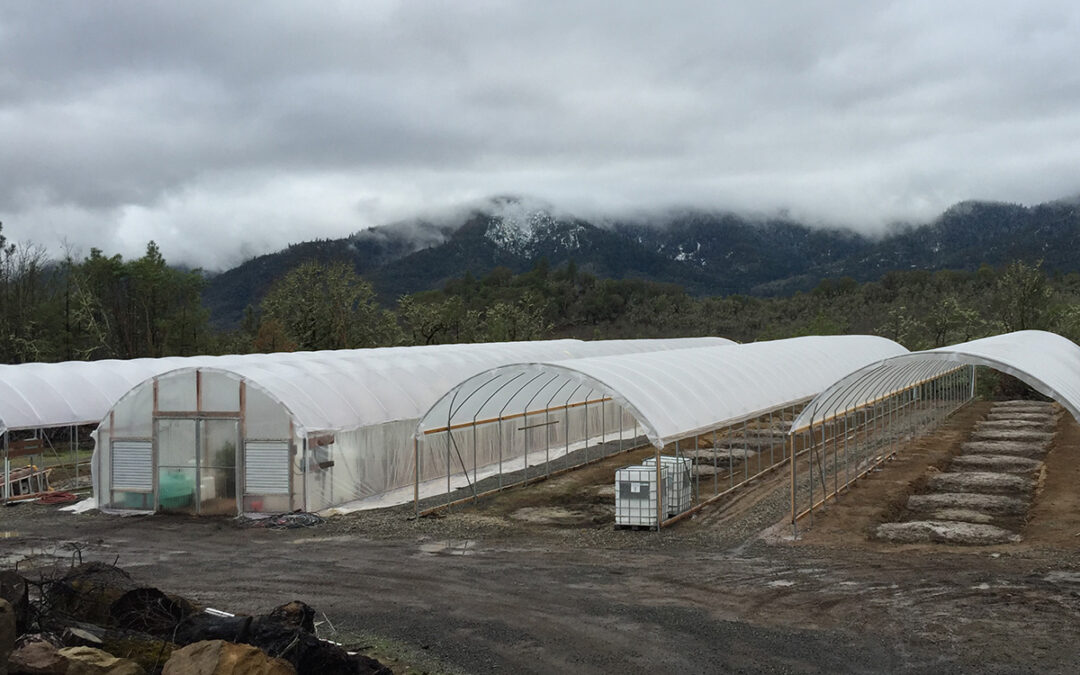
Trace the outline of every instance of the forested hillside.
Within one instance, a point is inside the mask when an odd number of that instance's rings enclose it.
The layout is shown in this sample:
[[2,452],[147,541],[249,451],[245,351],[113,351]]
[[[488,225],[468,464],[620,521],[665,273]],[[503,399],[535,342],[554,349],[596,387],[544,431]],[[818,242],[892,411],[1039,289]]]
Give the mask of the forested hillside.
[[1063,201],[1032,207],[974,202],[957,205],[929,226],[899,228],[888,237],[875,241],[846,231],[814,229],[783,220],[751,223],[740,218],[687,212],[659,227],[642,223],[597,225],[536,210],[499,215],[475,212],[458,225],[416,221],[365,231],[346,239],[301,243],[209,279],[200,271],[172,268],[152,241],[143,256],[129,261],[94,249],[84,259],[49,260],[41,250],[0,239],[0,360],[6,363],[304,349],[325,349],[473,341],[520,340],[565,336],[601,338],[715,335],[748,341],[815,333],[877,333],[916,349],[937,346],[1009,330],[1040,327],[1080,339],[1080,231],[1076,203]]
[[247,307],[238,329],[214,329],[199,299],[205,281],[199,272],[171,268],[151,241],[143,258],[126,260],[94,250],[83,260],[48,261],[41,252],[3,241],[0,234],[0,305],[4,329],[0,337],[0,360],[9,363],[79,359],[128,358],[211,353],[329,349],[474,341],[508,341],[570,336],[586,339],[710,335],[749,341],[807,334],[872,333],[895,339],[913,349],[938,346],[1005,331],[1032,328],[1052,329],[1075,340],[1080,338],[1080,273],[1048,274],[1041,265],[1018,261],[1002,266],[980,265],[976,270],[890,271],[879,280],[861,283],[852,278],[825,279],[809,291],[771,298],[745,295],[695,296],[679,285],[635,279],[603,279],[572,263],[552,267],[543,257],[527,272],[518,274],[502,266],[483,276],[466,273],[445,283],[442,288],[403,296],[389,308],[379,303],[373,286],[346,263],[308,259],[275,279],[259,304]]
[[1058,201],[1031,207],[1001,203],[967,202],[953,206],[930,224],[894,226],[884,237],[870,238],[845,229],[814,227],[785,218],[755,219],[730,214],[687,210],[647,219],[596,222],[556,213],[551,209],[504,197],[438,225],[417,220],[368,230],[344,239],[303,243],[254,259],[210,279],[203,297],[216,326],[237,327],[247,305],[257,305],[273,281],[303,260],[346,263],[372,283],[378,299],[390,307],[403,295],[434,289],[467,272],[479,278],[502,266],[517,274],[527,272],[543,257],[555,268],[573,261],[578,268],[602,279],[637,279],[678,284],[697,297],[724,295],[781,296],[814,289],[822,279],[849,276],[858,281],[875,281],[891,270],[976,270],[983,262],[998,267],[1014,260],[1041,261],[1052,274],[1080,271],[1080,261],[1072,253],[1080,248],[1080,212],[1075,201]]

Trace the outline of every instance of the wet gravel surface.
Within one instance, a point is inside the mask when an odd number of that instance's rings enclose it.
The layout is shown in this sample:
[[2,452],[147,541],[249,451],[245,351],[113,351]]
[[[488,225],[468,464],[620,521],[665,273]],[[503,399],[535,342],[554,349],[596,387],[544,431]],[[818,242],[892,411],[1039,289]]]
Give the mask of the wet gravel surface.
[[357,647],[386,640],[421,671],[460,673],[544,672],[1011,673],[1074,673],[1080,660],[1080,535],[1055,538],[1053,546],[981,549],[942,549],[871,544],[860,531],[792,543],[789,538],[790,486],[782,472],[762,478],[743,497],[661,532],[617,530],[610,526],[560,527],[516,520],[495,509],[461,507],[439,517],[412,519],[413,505],[333,517],[314,527],[286,530],[252,528],[232,519],[59,514],[54,508],[30,504],[0,510],[0,567],[20,561],[21,570],[77,560],[117,561],[139,580],[217,608],[238,612],[260,612],[294,598],[310,603],[335,630],[328,637]]
[[410,521],[411,507],[332,518],[319,526],[295,530],[248,529],[231,520],[60,514],[48,506],[25,505],[0,511],[0,559],[47,558],[117,561],[141,580],[218,608],[244,612],[262,611],[294,597],[315,606],[336,627],[335,639],[356,645],[381,637],[406,647],[428,670],[452,672],[594,672],[650,670],[660,672],[1073,672],[1080,659],[1080,564],[1075,550],[1060,549],[993,554],[823,548],[760,539],[760,532],[783,519],[790,504],[783,488],[774,488],[738,517],[711,526],[709,515],[660,533],[525,525],[462,510],[443,517]]

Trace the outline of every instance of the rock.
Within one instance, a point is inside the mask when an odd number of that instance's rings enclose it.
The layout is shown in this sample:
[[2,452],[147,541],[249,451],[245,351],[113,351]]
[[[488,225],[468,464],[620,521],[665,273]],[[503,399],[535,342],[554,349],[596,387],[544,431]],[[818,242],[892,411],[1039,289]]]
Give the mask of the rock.
[[1046,454],[1049,444],[1044,442],[1024,441],[970,441],[961,444],[961,453],[966,454],[984,454],[1005,455],[1032,458],[1041,458]]
[[680,452],[679,456],[686,459],[690,459],[691,461],[705,463],[706,461],[711,462],[711,458],[713,454],[713,449],[704,449],[692,450],[684,450]]
[[1020,535],[993,525],[962,522],[934,521],[913,521],[901,523],[888,523],[880,525],[875,532],[878,538],[901,543],[933,542],[966,545],[988,545],[1008,543],[1015,543],[1021,541]]
[[25,578],[13,570],[2,570],[0,574],[0,597],[10,603],[15,615],[17,632],[23,632],[28,629],[29,609],[29,600],[28,585]]
[[1049,414],[1029,412],[989,412],[986,417],[986,421],[1017,420],[1022,420],[1035,421],[1048,424],[1056,424],[1057,416]]
[[1055,411],[1060,409],[1056,402],[1047,401],[1017,400],[995,402],[991,408],[995,410],[1002,409],[1027,409],[1045,411]]
[[1058,415],[1062,409],[1055,406],[1025,405],[1005,405],[1000,403],[990,407],[990,413],[997,415]]
[[185,599],[174,596],[170,596],[155,588],[140,587],[123,593],[113,601],[109,608],[112,626],[143,632],[162,637],[171,635],[181,621],[188,616],[196,613],[195,607]]
[[8,661],[8,672],[12,675],[65,675],[69,664],[67,659],[60,653],[56,646],[45,640],[34,640],[17,647],[10,655]]
[[59,649],[65,646],[60,638],[53,633],[43,632],[38,633],[26,633],[18,637],[15,643],[15,649],[37,642],[43,642],[51,645],[57,649]]
[[118,658],[102,650],[90,647],[81,646],[64,648],[58,651],[69,663],[66,675],[145,675],[145,670],[135,662],[127,659]]
[[957,508],[967,510],[975,510],[997,516],[1020,515],[1026,513],[1027,505],[1025,501],[1008,496],[971,493],[952,492],[909,496],[907,505],[909,510],[917,512],[931,512],[943,509]]
[[0,598],[0,675],[7,675],[7,665],[9,657],[15,647],[16,633],[16,620],[15,611],[12,605],[6,599]]
[[173,642],[146,634],[130,631],[108,631],[103,637],[103,644],[102,649],[115,656],[133,661],[149,672],[159,672],[163,664],[168,660],[172,651],[179,647]]
[[727,466],[732,463],[737,463],[747,459],[754,460],[759,453],[749,448],[733,448],[719,447],[714,450],[710,449],[708,450],[690,451],[683,455],[690,458],[697,464],[704,465],[713,465],[715,460],[715,466]]
[[1029,441],[1049,443],[1053,439],[1054,433],[1027,429],[997,429],[993,430],[975,430],[971,436],[972,440],[977,441],[981,440],[988,441]]
[[162,671],[162,675],[296,675],[296,670],[289,663],[281,659],[272,658],[260,650],[249,645],[240,645],[219,640],[212,640],[193,643],[174,652]]
[[47,590],[47,601],[50,606],[80,620],[102,626],[109,625],[112,620],[110,609],[113,602],[127,592],[137,587],[128,574],[116,566],[92,562],[70,568],[58,582],[50,585]]
[[715,475],[722,475],[726,478],[728,471],[726,464],[716,467],[710,464],[697,464],[693,465],[692,470],[694,474],[702,478],[711,478]]
[[739,430],[735,433],[736,438],[742,438],[779,444],[784,441],[783,433],[767,427],[761,428],[748,427],[745,431]]
[[1012,429],[1041,431],[1047,433],[1053,433],[1057,423],[1048,423],[1035,420],[1015,419],[992,420],[986,420],[975,422],[975,430],[982,431],[1013,430]]
[[1030,479],[1006,473],[999,473],[983,471],[957,472],[941,473],[928,477],[928,488],[935,492],[954,492],[988,494],[1020,494],[1025,495],[1031,492],[1035,486]]
[[[764,452],[768,452],[770,448],[775,448],[774,452],[779,452],[784,447],[785,439],[778,435],[771,438],[767,435],[759,436],[752,435],[748,437],[737,436],[732,439],[732,445],[745,446],[749,451]],[[722,441],[719,448],[722,452],[726,450],[726,446]]]
[[993,516],[973,510],[959,509],[942,509],[931,513],[927,516],[929,520],[944,521],[956,521],[981,524],[989,524],[994,520]]
[[951,463],[951,468],[955,470],[968,470],[1001,472],[1019,474],[1031,474],[1039,470],[1043,463],[1039,460],[1026,457],[989,454],[973,454],[971,455],[961,455],[954,458]]

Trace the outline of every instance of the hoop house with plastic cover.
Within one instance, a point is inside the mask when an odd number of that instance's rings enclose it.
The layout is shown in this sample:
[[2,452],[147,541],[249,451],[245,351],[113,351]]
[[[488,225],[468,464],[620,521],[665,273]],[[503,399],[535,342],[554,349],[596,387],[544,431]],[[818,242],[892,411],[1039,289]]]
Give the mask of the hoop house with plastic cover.
[[895,454],[901,440],[929,431],[960,406],[973,399],[976,366],[985,366],[1013,376],[1059,403],[1080,421],[1080,347],[1063,337],[1043,331],[1019,331],[940,348],[899,355],[869,364],[832,384],[808,403],[791,427],[791,435],[807,437],[808,465],[802,473],[792,470],[792,518],[793,524],[882,462]]
[[[134,386],[154,375],[188,365],[217,363],[221,357],[175,357],[152,359],[83,361],[0,365],[0,430],[2,437],[3,471],[0,493],[4,501],[35,496],[21,490],[12,491],[12,475],[21,471],[11,460],[23,464],[22,473],[47,451],[60,462],[49,469],[40,469],[37,474],[47,476],[51,470],[69,463],[60,459],[62,446],[53,446],[56,435],[48,430],[63,430],[59,435],[68,445],[70,479],[76,486],[79,482],[80,466],[77,427],[98,423],[116,401]],[[37,489],[47,488],[49,481],[37,480]]]
[[[534,477],[587,462],[624,449],[626,440],[633,446],[639,434],[659,451],[669,445],[692,439],[695,453],[701,446],[698,442],[711,436],[710,452],[694,456],[718,466],[721,460],[719,430],[756,420],[801,403],[853,370],[907,350],[893,341],[873,336],[802,337],[749,344],[506,365],[482,372],[458,384],[425,413],[416,428],[417,455],[414,499],[462,488],[465,496],[529,479],[530,466]],[[498,476],[497,486],[477,486],[491,476]],[[731,443],[726,454],[729,470],[734,464]],[[745,441],[739,451],[746,457]]]
[[14,365],[0,365],[0,430],[7,431],[40,429],[98,423],[111,406],[130,389],[149,377],[187,365],[215,363],[220,357],[171,357],[154,359],[75,361],[55,363],[30,363]]
[[110,409],[98,427],[94,461],[95,491],[102,509],[166,510],[200,514],[304,510],[313,511],[406,488],[400,501],[408,501],[413,473],[412,434],[420,414],[454,383],[492,365],[533,358],[569,359],[597,354],[684,348],[693,345],[731,343],[719,337],[670,340],[633,340],[586,342],[572,340],[387,348],[363,350],[221,357],[210,366],[197,365],[158,375],[135,386]]

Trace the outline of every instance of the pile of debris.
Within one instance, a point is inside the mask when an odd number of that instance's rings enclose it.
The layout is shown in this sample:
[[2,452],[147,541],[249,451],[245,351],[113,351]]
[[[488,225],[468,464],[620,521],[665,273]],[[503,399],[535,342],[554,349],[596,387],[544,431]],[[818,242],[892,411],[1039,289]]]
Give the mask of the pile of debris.
[[939,542],[974,545],[1013,543],[1020,541],[1022,528],[1044,468],[1043,461],[1054,437],[1061,410],[1055,403],[1031,401],[1007,401],[994,404],[986,419],[978,422],[969,442],[964,443],[945,471],[928,477],[925,493],[912,495],[907,500],[907,518],[902,522],[881,524],[876,531],[877,538],[900,542]]
[[315,633],[314,609],[296,600],[259,616],[239,616],[202,608],[184,598],[139,585],[119,567],[97,563],[75,566],[60,575],[34,581],[12,570],[0,571],[0,673],[48,675],[124,675],[205,673],[209,675],[252,674],[279,675],[316,673],[323,675],[339,673],[389,675],[391,671],[374,659],[348,652],[336,644],[319,639]]

